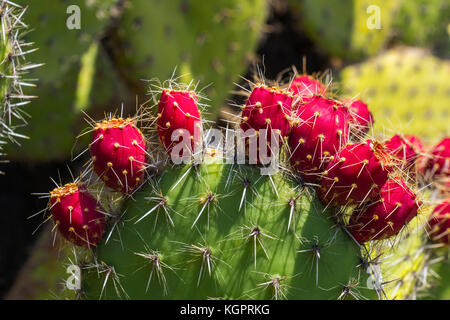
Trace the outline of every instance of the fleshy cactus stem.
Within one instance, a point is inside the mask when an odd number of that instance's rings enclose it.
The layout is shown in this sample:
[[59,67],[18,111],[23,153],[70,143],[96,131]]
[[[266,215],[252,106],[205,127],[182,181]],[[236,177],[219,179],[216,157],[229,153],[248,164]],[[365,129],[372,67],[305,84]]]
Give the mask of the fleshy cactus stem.
[[32,43],[23,42],[22,34],[28,27],[23,20],[27,9],[20,6],[10,1],[0,0],[0,21],[1,19],[0,32],[0,156],[3,156],[2,150],[2,146],[8,142],[12,142],[20,145],[19,139],[28,138],[18,132],[18,128],[26,124],[27,113],[23,109],[35,96],[25,94],[26,88],[35,86],[32,80],[25,77],[28,71],[43,65],[24,62],[27,55],[37,50]]

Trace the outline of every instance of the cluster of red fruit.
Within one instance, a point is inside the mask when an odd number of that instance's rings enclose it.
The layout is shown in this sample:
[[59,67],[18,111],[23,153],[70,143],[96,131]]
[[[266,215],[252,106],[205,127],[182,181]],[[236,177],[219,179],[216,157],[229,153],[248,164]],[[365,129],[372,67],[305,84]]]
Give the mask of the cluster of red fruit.
[[[93,169],[98,176],[108,187],[127,195],[133,193],[145,181],[147,170],[151,165],[149,161],[150,156],[147,150],[148,145],[142,132],[137,128],[136,121],[132,119],[113,118],[96,123],[93,129],[92,140],[89,147]],[[99,201],[88,192],[85,185],[79,182],[67,184],[50,192],[50,202],[51,214],[60,233],[68,240],[79,246],[91,247],[96,245],[101,241],[106,225],[106,213]],[[170,140],[174,130],[185,129],[193,134],[195,127],[201,123],[196,94],[192,91],[181,91],[165,89],[162,93],[159,103],[157,123],[157,130],[161,141],[169,154],[175,143]],[[192,148],[195,143],[192,139]]]
[[384,239],[397,234],[417,215],[421,203],[402,177],[406,171],[413,175],[419,170],[424,174],[434,176],[448,173],[449,159],[448,153],[450,149],[446,140],[433,149],[430,159],[424,157],[424,148],[418,137],[394,135],[389,141],[378,141],[374,139],[363,139],[373,124],[373,118],[366,104],[359,100],[347,100],[339,101],[326,96],[326,88],[318,81],[308,76],[299,76],[285,89],[275,88],[259,85],[254,88],[246,102],[242,114],[240,125],[242,129],[266,130],[278,134],[280,141],[285,141],[289,147],[289,159],[292,167],[308,183],[319,184],[318,195],[325,205],[347,206],[353,209],[347,227],[356,240],[361,243],[372,240]]

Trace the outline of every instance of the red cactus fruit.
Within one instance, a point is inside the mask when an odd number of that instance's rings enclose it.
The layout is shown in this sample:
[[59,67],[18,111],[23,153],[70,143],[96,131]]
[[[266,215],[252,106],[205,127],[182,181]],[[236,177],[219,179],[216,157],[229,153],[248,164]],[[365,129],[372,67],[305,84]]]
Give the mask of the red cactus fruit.
[[450,197],[443,201],[443,202],[436,206],[428,223],[429,226],[428,231],[429,236],[432,241],[444,243],[448,245],[450,244]]
[[301,100],[305,98],[309,98],[315,95],[325,95],[326,89],[319,81],[315,80],[309,76],[303,75],[295,78],[292,82],[289,87],[289,91],[291,92]]
[[364,142],[355,144],[350,144],[340,150],[340,151],[327,166],[323,174],[321,182],[321,186],[318,191],[319,196],[324,203],[336,205],[345,205],[354,202],[361,202],[374,197],[379,193],[380,189],[388,179],[388,175],[392,169],[393,165],[391,157],[381,142],[372,140],[368,140]]
[[58,229],[62,236],[76,245],[87,247],[96,246],[101,240],[106,224],[105,215],[100,212],[104,210],[99,203],[93,196],[89,194],[84,184],[78,183],[70,183],[57,188],[50,192],[50,205],[52,217]]
[[408,224],[417,214],[420,204],[415,195],[400,177],[395,177],[387,181],[381,189],[381,193],[375,201],[368,204],[362,209],[352,213],[347,227],[353,236],[360,244],[368,241],[388,238],[398,234],[404,226]]
[[[177,144],[177,140],[172,142],[172,135],[174,131],[179,130],[181,134],[185,129],[189,134],[191,144],[186,146],[191,153],[195,150],[195,146],[200,143],[201,133],[201,116],[199,111],[196,93],[193,91],[188,91],[165,89],[162,92],[159,103],[158,108],[157,130],[161,141],[170,155],[174,146]],[[182,151],[180,151],[180,156],[182,156]],[[181,141],[181,136],[178,141]]]
[[355,100],[353,101],[347,101],[345,102],[348,106],[351,117],[351,123],[353,124],[352,128],[355,133],[355,135],[359,136],[367,134],[367,133],[373,125],[374,121],[373,116],[368,107],[363,101],[359,100]]
[[391,139],[384,143],[389,153],[404,166],[408,168],[413,167],[416,161],[420,155],[424,150],[423,145],[418,137],[414,136],[406,136],[394,135]]
[[[265,136],[268,147],[264,146],[267,150],[267,156],[271,157],[271,134],[277,135],[279,142],[283,139],[287,140],[290,129],[290,119],[293,97],[286,91],[274,88],[269,88],[263,85],[259,85],[253,89],[245,104],[241,118],[240,128],[245,132],[250,129],[254,129],[258,136],[261,129],[267,130]],[[258,140],[258,150],[261,147]],[[259,151],[258,153],[258,164],[259,162]]]
[[428,159],[425,169],[425,173],[426,177],[431,178],[439,177],[440,176],[444,178],[450,176],[450,137],[446,137],[431,150],[431,158]]
[[290,161],[292,165],[301,175],[304,180],[312,182],[318,179],[321,173],[327,164],[342,147],[347,144],[348,140],[349,124],[348,125],[349,115],[347,109],[339,102],[318,96],[312,98],[306,99],[306,103],[301,105],[296,112],[296,116],[293,122],[293,126],[289,140],[289,145],[291,153]]
[[95,127],[90,147],[90,151],[93,163],[94,170],[107,186],[124,193],[130,193],[138,187],[144,181],[147,156],[146,151],[146,143],[143,135],[137,127],[132,119],[114,119],[98,122]]

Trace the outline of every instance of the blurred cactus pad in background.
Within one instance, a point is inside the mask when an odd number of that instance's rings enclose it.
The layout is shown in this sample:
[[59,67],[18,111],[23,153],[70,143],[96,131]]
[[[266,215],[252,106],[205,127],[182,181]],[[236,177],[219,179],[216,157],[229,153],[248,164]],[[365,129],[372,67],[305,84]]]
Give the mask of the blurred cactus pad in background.
[[[0,295],[10,299],[120,298],[157,299],[216,298],[243,299],[450,299],[449,217],[450,177],[450,3],[444,0],[113,0],[0,0],[1,25],[0,40],[0,197],[5,213],[0,220],[5,229],[0,268]],[[190,131],[192,147],[203,142],[193,137],[197,127],[203,134],[211,127],[234,133],[238,128],[271,129],[282,135],[280,157],[282,172],[268,176],[260,174],[260,158],[254,166],[223,164],[221,149],[209,147],[204,155],[210,162],[199,165],[173,165],[166,154],[176,147],[167,141],[180,128]],[[394,236],[360,238],[351,223],[359,225],[359,232],[375,230],[383,220],[379,212],[366,221],[367,208],[384,199],[382,195],[387,181],[403,186],[417,206]],[[357,177],[345,175],[340,161],[353,161],[345,154],[352,145],[372,148]],[[63,224],[54,201],[67,201],[71,218],[78,201],[86,206],[76,213],[85,224]],[[83,269],[82,290],[75,291],[66,289],[67,267],[74,264]],[[368,158],[377,160],[388,180],[376,183],[359,176],[373,167]],[[370,187],[366,198],[350,200],[361,182]],[[338,184],[353,179],[344,202],[337,196],[345,187]],[[15,234],[26,234],[14,249]],[[301,125],[313,119],[311,131]]]
[[124,102],[131,111],[135,106],[135,96],[145,94],[145,79],[179,77],[184,81],[199,80],[212,99],[209,118],[215,120],[234,84],[254,57],[254,51],[261,37],[269,6],[265,0],[252,0],[188,1],[184,0],[164,1],[157,0],[117,1],[111,0],[77,1],[74,8],[65,1],[44,0],[39,2],[17,1],[22,5],[28,7],[27,22],[30,26],[25,38],[39,48],[29,59],[46,63],[40,68],[35,70],[31,76],[37,79],[37,87],[29,91],[33,94],[39,94],[40,98],[36,103],[36,107],[27,109],[30,115],[30,125],[23,129],[25,135],[37,137],[32,141],[22,142],[23,148],[11,148],[6,151],[18,161],[44,161],[61,160],[68,157],[74,145],[73,141],[84,125],[82,110],[92,114],[119,107]]

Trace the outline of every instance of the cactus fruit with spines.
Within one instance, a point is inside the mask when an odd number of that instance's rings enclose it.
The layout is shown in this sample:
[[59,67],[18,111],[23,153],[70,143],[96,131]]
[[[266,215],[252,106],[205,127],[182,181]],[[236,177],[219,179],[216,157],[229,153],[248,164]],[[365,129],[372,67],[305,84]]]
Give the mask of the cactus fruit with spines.
[[[441,167],[445,169],[445,157],[440,157],[436,148],[439,138],[450,134],[448,106],[450,100],[448,88],[450,65],[447,60],[438,59],[422,49],[402,47],[392,49],[363,63],[344,68],[340,76],[342,92],[348,96],[358,96],[368,102],[376,120],[373,132],[377,135],[383,135],[386,131],[395,135],[384,144],[394,158],[394,165],[407,173],[408,181],[419,185],[422,193],[429,204],[439,203],[443,197],[448,196],[448,177],[436,174]],[[441,242],[433,243],[424,239],[422,247],[429,257],[428,261],[416,260],[432,275],[437,275],[434,280],[432,276],[428,280],[420,279],[423,289],[418,298],[449,299],[448,246],[444,248]],[[424,224],[427,236],[436,237],[435,233],[446,234],[428,229],[436,224],[434,218]],[[424,147],[418,137],[428,144],[436,144],[432,147]],[[410,275],[405,278],[404,283],[411,280]],[[442,162],[433,169],[434,163]],[[428,218],[429,214],[418,214]]]
[[419,168],[416,166],[416,162],[419,158],[425,152],[424,147],[422,143],[418,137],[412,135],[408,136],[402,136],[398,134],[392,136],[389,140],[384,143],[389,152],[401,166],[408,170],[414,171]]
[[429,229],[428,233],[431,239],[436,242],[442,242],[450,245],[450,198],[448,198],[434,208],[433,212],[429,221]]
[[326,91],[325,86],[319,81],[307,75],[299,75],[293,79],[289,86],[289,90],[296,96],[300,99],[313,97],[311,96],[315,95],[324,95]]
[[381,192],[379,191],[388,180],[394,165],[392,159],[385,146],[379,141],[372,139],[353,144],[348,144],[342,148],[326,166],[321,181],[321,185],[318,191],[321,199],[325,204],[339,205],[343,206],[354,203],[361,204],[365,201],[374,197]]
[[240,128],[245,132],[251,132],[250,143],[252,137],[257,139],[257,148],[258,154],[249,154],[249,164],[267,164],[268,157],[275,156],[275,152],[273,143],[278,143],[279,147],[282,142],[287,140],[290,129],[290,118],[294,97],[286,90],[273,87],[268,87],[263,84],[258,84],[252,89],[251,93],[245,103],[240,120]]
[[357,210],[351,215],[348,227],[353,236],[358,242],[363,243],[373,240],[377,240],[391,237],[396,234],[416,216],[420,205],[420,202],[406,184],[399,176],[388,180],[382,187],[378,198],[376,198],[370,203]]
[[430,142],[435,142],[436,137],[448,136],[450,132],[448,107],[450,100],[448,84],[450,80],[450,65],[449,61],[436,58],[422,49],[405,47],[392,49],[363,63],[349,66],[343,69],[340,75],[340,84],[344,95],[352,97],[358,96],[369,105],[375,119],[374,134],[382,134],[394,129],[405,134],[417,135]]
[[426,161],[424,171],[425,178],[429,180],[441,180],[444,182],[448,181],[450,174],[450,137],[446,137],[434,146],[432,148],[429,153],[429,157]]
[[158,112],[157,129],[160,140],[164,145],[169,155],[177,143],[173,139],[173,133],[180,130],[185,130],[189,135],[190,142],[189,145],[191,152],[194,151],[196,146],[201,142],[200,138],[202,134],[201,129],[202,128],[201,123],[202,120],[198,106],[197,95],[195,91],[183,90],[163,90],[158,105]]
[[[26,130],[33,140],[23,151],[12,150],[11,155],[23,161],[62,158],[70,152],[78,126],[80,111],[89,109],[90,117],[99,118],[98,110],[117,105],[117,98],[124,99],[129,89],[140,90],[148,77],[172,78],[190,85],[196,77],[206,88],[200,92],[210,98],[211,107],[199,112],[195,102],[188,105],[169,99],[147,124],[153,127],[152,137],[137,128],[143,123],[121,118],[107,119],[105,126],[93,133],[90,150],[92,175],[86,185],[78,182],[57,188],[51,193],[49,206],[60,234],[79,247],[78,254],[93,257],[87,264],[77,258],[83,268],[83,295],[87,298],[270,298],[281,299],[376,298],[401,299],[414,297],[425,281],[428,258],[424,245],[423,210],[418,208],[418,215],[410,221],[412,215],[396,216],[393,229],[389,223],[392,212],[406,211],[409,203],[383,201],[393,209],[378,205],[377,220],[365,205],[373,203],[393,184],[390,159],[371,135],[372,118],[377,119],[376,135],[386,127],[431,138],[448,133],[446,107],[448,100],[448,63],[414,49],[394,49],[360,66],[345,68],[342,79],[345,97],[361,97],[371,108],[362,117],[366,123],[357,123],[355,115],[361,115],[345,102],[341,103],[330,89],[306,74],[294,80],[289,89],[256,84],[263,93],[257,94],[261,107],[249,97],[236,126],[244,122],[259,130],[267,128],[282,134],[281,172],[270,176],[262,175],[259,166],[223,164],[221,150],[209,150],[205,156],[209,163],[157,166],[151,155],[165,149],[162,158],[174,147],[167,143],[175,130],[186,129],[192,135],[194,120],[215,119],[234,82],[250,59],[266,16],[266,2],[262,0],[224,0],[208,2],[196,0],[158,1],[101,1],[81,1],[81,30],[67,30],[65,25],[67,1],[46,7],[47,0],[30,3],[31,25],[47,27],[51,32],[30,31],[24,38],[35,41],[40,50],[32,55],[34,61],[47,62],[41,70],[33,70],[38,64],[25,65],[22,71],[32,70],[32,78],[38,78],[38,89],[30,88],[29,98],[38,91],[42,98],[32,111],[32,126]],[[336,20],[353,31],[341,35],[339,28],[319,31],[305,27],[324,49],[330,44],[330,54],[355,59],[378,52],[387,42],[395,3],[360,1],[346,2],[353,10],[340,14],[345,5],[332,11],[320,2],[302,2],[328,21]],[[397,199],[409,198],[415,179],[406,170],[417,163],[417,156],[401,158],[396,152],[395,175],[401,168],[400,188],[394,188]],[[390,112],[419,118],[430,95],[435,97],[424,115],[437,119],[432,126],[413,120],[413,126],[399,126],[396,118],[387,123],[381,109],[390,105]],[[382,18],[382,30],[369,30],[366,26],[368,4],[380,5]],[[375,143],[372,152],[349,150],[355,158],[341,156],[348,139],[354,145]],[[13,88],[7,63],[0,64],[2,88]],[[330,108],[313,109],[311,101],[331,101]],[[367,230],[372,234],[362,240],[355,233]],[[337,203],[325,198],[336,194],[343,196]],[[303,22],[317,24],[314,13]],[[112,120],[132,125],[109,126]],[[314,174],[310,182],[304,174],[306,169]],[[93,180],[98,194],[91,196]],[[190,96],[192,92],[180,90],[181,96]],[[349,168],[348,181],[342,171]],[[287,103],[276,101],[282,95]],[[329,193],[324,194],[328,179]],[[161,96],[170,91],[159,90]],[[149,167],[157,169],[149,175]]]
[[305,181],[312,182],[319,180],[326,166],[340,149],[347,144],[349,132],[349,123],[350,116],[347,108],[338,101],[329,99],[319,96],[315,96],[311,98],[304,98],[301,103],[297,106],[289,139],[289,149],[291,150],[290,161],[292,165],[300,174]]
[[105,219],[104,210],[99,202],[94,197],[90,195],[85,185],[76,182],[67,184],[61,187],[55,188],[50,194],[50,199],[51,213],[59,232],[66,238],[78,246],[83,246],[87,247],[96,246],[102,238],[105,227]]
[[89,146],[93,168],[96,173],[104,182],[107,186],[115,190],[125,193],[132,193],[144,181],[148,158],[146,141],[141,131],[136,126],[136,122],[132,119],[113,118],[95,124],[92,140]]
[[24,23],[24,19],[29,17],[26,7],[22,7],[10,1],[0,0],[0,17],[1,21],[0,32],[0,145],[0,153],[1,161],[6,161],[3,157],[5,154],[6,143],[13,144],[17,147],[23,143],[27,135],[23,127],[27,125],[30,108],[28,108],[31,99],[36,97],[28,90],[35,85],[34,81],[29,76],[29,72],[41,66],[41,64],[29,62],[26,60],[36,49],[34,43],[25,41],[22,36],[28,31],[28,20]]
[[366,135],[373,126],[374,121],[373,116],[368,107],[367,104],[358,99],[354,100],[350,100],[344,101],[344,105],[345,103],[349,109],[350,117],[350,122],[353,127],[352,129],[355,133],[357,138]]
[[211,101],[211,108],[203,116],[215,121],[223,104],[239,75],[245,71],[245,67],[251,61],[267,15],[268,5],[265,0],[221,0],[217,1],[185,0],[166,1],[152,0],[135,0],[123,2],[123,12],[118,22],[117,27],[111,36],[109,44],[113,59],[121,74],[136,91],[145,92],[145,83],[139,80],[150,76],[162,79],[169,79],[173,74],[178,80],[188,83],[194,78],[202,82]]

